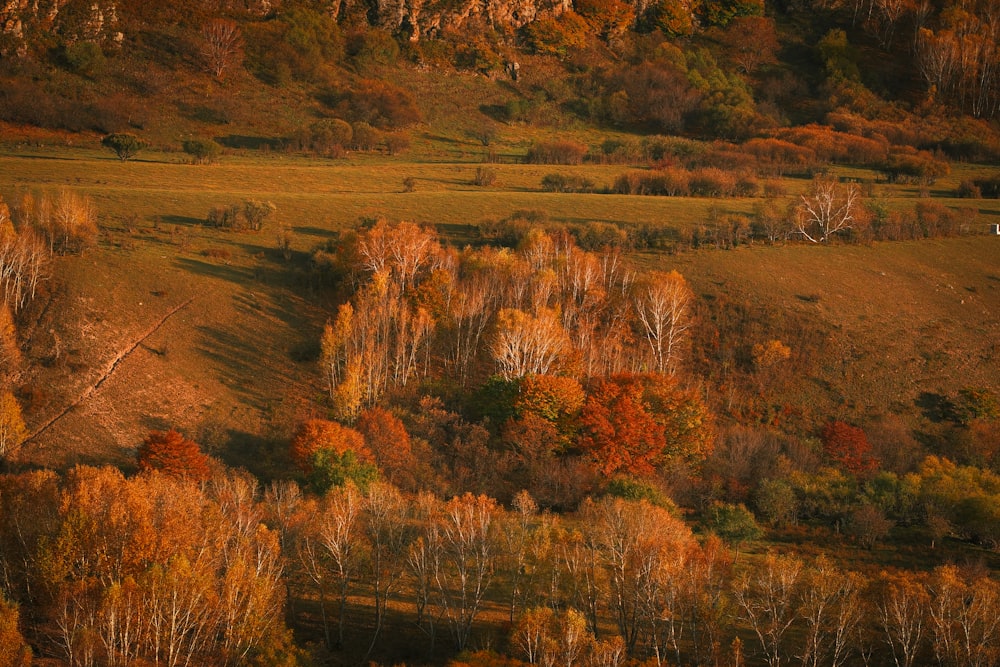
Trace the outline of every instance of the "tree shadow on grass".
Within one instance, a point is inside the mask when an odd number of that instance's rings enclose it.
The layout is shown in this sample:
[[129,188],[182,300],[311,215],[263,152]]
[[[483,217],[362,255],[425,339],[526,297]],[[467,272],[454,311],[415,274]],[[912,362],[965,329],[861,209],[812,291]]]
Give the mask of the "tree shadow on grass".
[[225,441],[214,454],[228,466],[245,469],[256,477],[264,485],[275,479],[286,479],[294,476],[294,470],[288,455],[288,441],[284,439],[259,435],[235,428],[227,429]]
[[253,340],[251,332],[243,328],[225,329],[213,326],[197,326],[201,339],[198,345],[198,352],[218,368],[220,380],[246,405],[262,411],[267,407],[269,401],[261,382],[275,369],[273,355],[265,355],[259,346],[259,341]]
[[185,257],[175,258],[175,264],[181,268],[200,276],[217,278],[227,280],[242,285],[248,284],[252,279],[252,273],[247,270],[229,265],[213,263]]
[[942,423],[946,421],[950,421],[954,412],[954,407],[952,403],[946,396],[931,392],[922,392],[915,401],[916,407],[920,408],[924,417],[935,423]]
[[174,215],[160,215],[157,220],[161,223],[188,226],[200,226],[204,224],[204,220],[188,216]]
[[314,236],[326,239],[335,239],[339,238],[342,232],[339,230],[329,229],[312,226],[294,226],[293,231],[297,234]]
[[230,134],[230,135],[215,137],[215,141],[224,147],[236,149],[269,150],[278,150],[282,148],[284,144],[284,140],[280,138]]

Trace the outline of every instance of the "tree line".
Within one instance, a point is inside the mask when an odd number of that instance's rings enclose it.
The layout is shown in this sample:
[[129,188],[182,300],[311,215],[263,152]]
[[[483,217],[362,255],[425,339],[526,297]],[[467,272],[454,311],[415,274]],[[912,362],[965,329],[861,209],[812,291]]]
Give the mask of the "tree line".
[[466,649],[490,636],[501,651],[524,664],[616,667],[631,659],[678,665],[713,664],[894,665],[996,665],[1000,659],[1000,586],[984,570],[943,565],[930,572],[850,571],[824,556],[737,555],[714,535],[695,535],[671,504],[607,496],[586,501],[575,514],[542,513],[528,493],[520,493],[507,509],[488,496],[467,494],[445,499],[429,493],[405,494],[386,482],[334,487],[322,496],[303,493],[293,481],[274,482],[263,489],[248,475],[218,469],[204,482],[152,470],[127,478],[116,469],[78,467],[61,476],[47,470],[3,476],[0,487],[0,569],[3,597],[0,608],[0,665],[30,665],[29,646],[68,665],[303,665],[309,658],[292,640],[288,627],[317,622],[322,644],[313,650],[313,660],[340,654],[378,658],[386,631],[403,632],[410,640],[406,660],[420,661]]

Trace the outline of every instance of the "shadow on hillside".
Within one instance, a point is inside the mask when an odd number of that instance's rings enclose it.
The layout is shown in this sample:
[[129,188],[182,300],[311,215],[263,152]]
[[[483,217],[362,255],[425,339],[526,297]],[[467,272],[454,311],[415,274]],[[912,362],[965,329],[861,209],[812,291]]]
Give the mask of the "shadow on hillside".
[[465,143],[458,140],[458,139],[437,134],[433,134],[428,132],[429,133],[423,133],[423,138],[432,141],[440,143],[451,144],[461,144]]
[[158,219],[160,223],[188,226],[199,226],[203,225],[205,220],[188,216],[174,215],[159,215]]
[[953,410],[952,402],[945,396],[940,394],[929,392],[922,392],[915,401],[915,406],[921,410],[924,417],[935,423],[941,423],[950,420]]
[[239,149],[264,150],[278,150],[283,148],[284,140],[280,138],[239,135],[231,134],[225,136],[215,137],[215,141],[226,148]]
[[234,267],[230,265],[214,263],[191,258],[181,257],[174,260],[175,264],[179,267],[197,275],[201,276],[217,278],[227,280],[239,284],[246,284],[250,281],[252,277],[250,273],[244,269]]
[[497,122],[507,122],[509,115],[505,106],[497,104],[484,104],[479,107],[480,112]]
[[260,341],[253,338],[253,333],[243,328],[225,329],[212,326],[198,326],[197,330],[201,337],[197,347],[198,353],[217,366],[220,381],[241,399],[243,403],[257,410],[263,410],[267,406],[266,385],[270,383],[267,377],[275,371],[273,355],[267,355],[260,349]]
[[305,235],[315,236],[327,239],[338,239],[341,233],[340,231],[312,226],[295,226],[293,229],[295,233]]
[[479,232],[479,226],[466,223],[438,223],[434,225],[440,235],[455,240],[456,244],[464,245],[468,244],[473,245],[484,245],[487,241]]
[[263,436],[238,429],[227,429],[225,440],[213,454],[229,467],[245,469],[256,477],[264,485],[277,478],[287,478],[293,468],[288,456],[288,440]]

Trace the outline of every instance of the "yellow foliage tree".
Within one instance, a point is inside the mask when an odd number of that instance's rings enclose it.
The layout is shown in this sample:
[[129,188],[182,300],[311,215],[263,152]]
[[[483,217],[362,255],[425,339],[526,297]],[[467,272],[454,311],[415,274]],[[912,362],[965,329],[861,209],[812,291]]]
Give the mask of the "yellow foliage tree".
[[10,391],[1,391],[0,396],[0,461],[8,459],[14,455],[24,440],[27,434],[26,428],[22,416],[20,406],[15,396]]

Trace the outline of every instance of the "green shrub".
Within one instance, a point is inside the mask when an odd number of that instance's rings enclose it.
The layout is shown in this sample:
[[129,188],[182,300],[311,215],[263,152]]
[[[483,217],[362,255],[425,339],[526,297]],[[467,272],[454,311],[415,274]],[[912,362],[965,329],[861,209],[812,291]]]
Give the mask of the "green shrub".
[[221,146],[213,140],[207,139],[194,139],[183,142],[183,149],[185,153],[192,156],[197,163],[204,164],[213,162],[221,152]]
[[663,508],[675,513],[678,511],[675,504],[667,495],[647,481],[637,479],[629,477],[615,477],[610,481],[605,489],[605,495],[631,501],[645,500],[655,506]]
[[256,200],[250,199],[243,202],[243,215],[249,227],[252,231],[259,231],[262,227],[265,220],[275,212],[276,206],[270,201],[263,202]]
[[348,36],[346,47],[346,54],[357,69],[364,70],[379,66],[393,65],[399,57],[400,50],[399,45],[389,32],[378,29],[362,29]]
[[147,145],[140,138],[132,134],[124,133],[116,133],[105,136],[102,140],[102,145],[112,150],[118,157],[122,161],[126,161],[136,156]]
[[404,133],[390,133],[385,135],[384,142],[387,150],[390,155],[397,155],[404,152],[410,148],[410,139],[408,135]]
[[105,67],[105,59],[103,51],[97,43],[89,41],[79,41],[65,47],[63,54],[67,66],[75,72],[87,76],[95,76]]
[[241,223],[241,207],[237,203],[229,206],[218,206],[211,208],[207,216],[207,223],[211,226],[223,229],[232,230],[240,229]]
[[709,507],[703,520],[704,527],[717,535],[731,545],[738,548],[741,543],[758,539],[763,535],[763,531],[756,522],[754,515],[742,504],[735,504],[716,502]]
[[350,124],[340,118],[326,118],[312,123],[309,127],[303,147],[319,154],[334,156],[341,154],[344,148],[351,145],[354,135],[354,131]]
[[352,124],[352,145],[354,149],[364,151],[372,151],[376,150],[381,142],[382,137],[380,132],[368,123],[363,121]]

